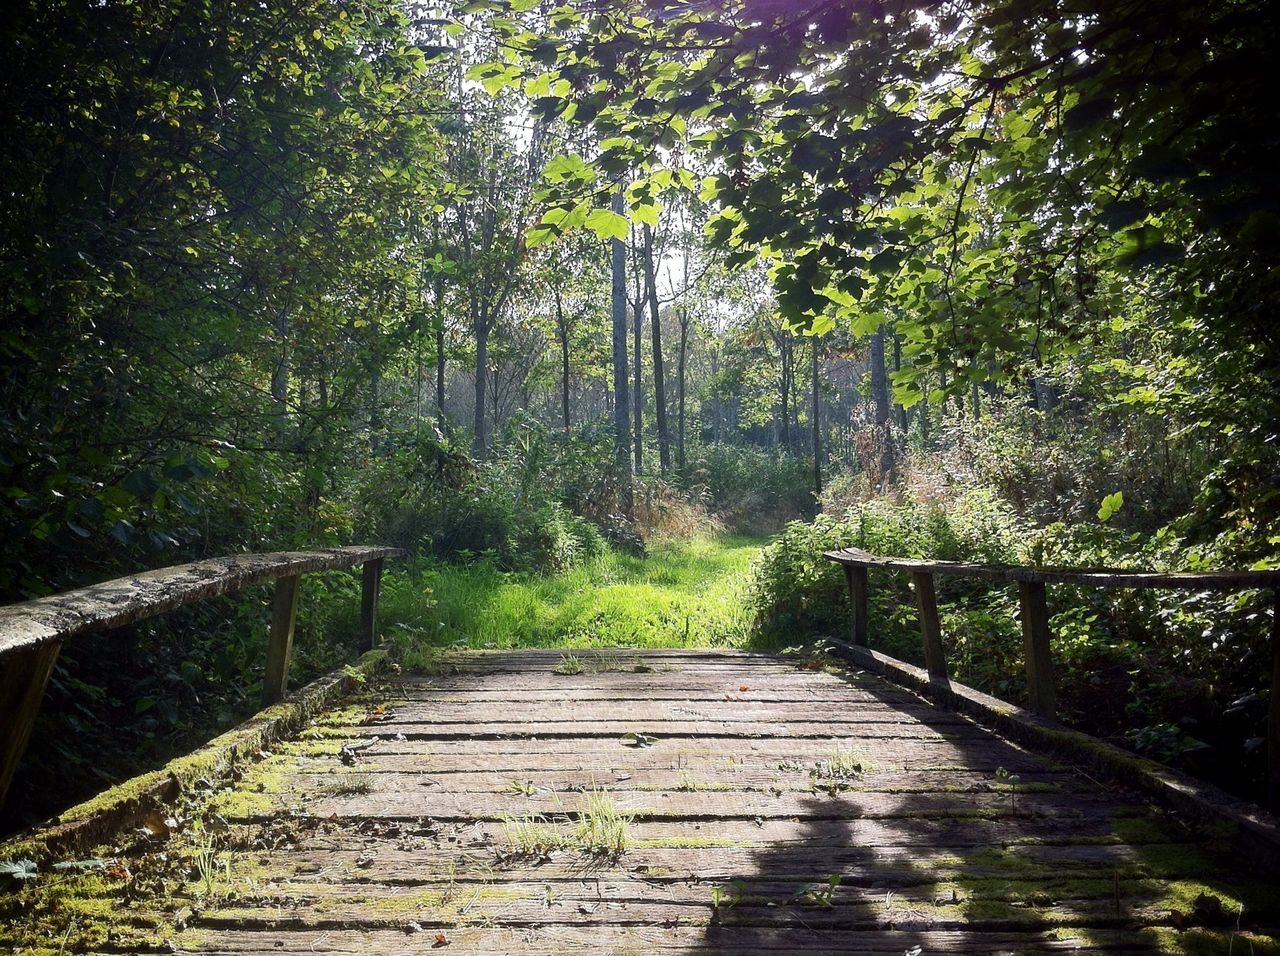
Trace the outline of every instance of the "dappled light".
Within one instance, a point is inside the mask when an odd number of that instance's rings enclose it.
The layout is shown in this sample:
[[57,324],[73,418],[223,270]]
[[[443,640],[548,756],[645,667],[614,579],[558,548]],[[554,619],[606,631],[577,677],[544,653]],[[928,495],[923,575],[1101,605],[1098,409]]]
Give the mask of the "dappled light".
[[1280,953],[1280,311],[1280,182],[1275,175],[1277,5],[1143,0],[349,0],[18,3],[3,27],[0,281],[0,949],[17,953],[501,952],[1220,953]]

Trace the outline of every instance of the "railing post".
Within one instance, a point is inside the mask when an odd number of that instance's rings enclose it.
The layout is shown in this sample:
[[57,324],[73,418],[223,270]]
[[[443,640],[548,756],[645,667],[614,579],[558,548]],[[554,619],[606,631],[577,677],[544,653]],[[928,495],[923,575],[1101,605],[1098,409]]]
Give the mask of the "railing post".
[[12,653],[0,661],[0,809],[4,806],[5,800],[20,760],[26,749],[35,719],[39,711],[48,681],[58,657],[62,641],[54,640]]
[[262,703],[265,708],[281,700],[287,691],[288,673],[294,635],[299,595],[300,574],[280,578],[276,584],[272,607],[271,629],[268,640],[266,670],[262,693]]
[[848,586],[851,611],[851,641],[855,646],[868,647],[868,568],[846,564],[843,566]]
[[924,652],[927,672],[931,681],[945,683],[949,681],[944,651],[941,638],[941,631],[932,573],[912,571],[911,577],[916,599],[924,645]]
[[363,565],[361,617],[359,648],[364,652],[374,649],[377,637],[376,628],[377,608],[380,594],[381,577],[384,561],[383,557],[368,561]]
[[1036,714],[1049,719],[1056,719],[1056,694],[1051,651],[1049,621],[1046,597],[1046,585],[1042,582],[1019,582],[1018,584],[1029,706]]
[[1271,812],[1280,812],[1280,588],[1273,593],[1273,615],[1271,637],[1272,670],[1268,719],[1268,740],[1267,744],[1268,774],[1267,803]]

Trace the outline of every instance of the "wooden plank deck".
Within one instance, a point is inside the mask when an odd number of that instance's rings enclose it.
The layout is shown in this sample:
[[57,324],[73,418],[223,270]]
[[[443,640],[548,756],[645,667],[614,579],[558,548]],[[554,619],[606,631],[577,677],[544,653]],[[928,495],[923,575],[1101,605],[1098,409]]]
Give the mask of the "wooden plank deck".
[[[599,952],[889,953],[1177,952],[1200,946],[1268,953],[1280,886],[1219,855],[1190,828],[1122,794],[867,674],[830,672],[772,656],[719,651],[605,652],[579,674],[557,674],[558,652],[523,651],[452,660],[436,674],[397,676],[331,711],[250,767],[234,785],[207,794],[201,813],[223,851],[213,877],[128,905],[163,909],[175,931],[157,950],[216,953]],[[579,827],[584,815],[605,800],[626,816],[626,849],[618,854],[583,850]],[[1195,897],[1219,898],[1221,913]]]

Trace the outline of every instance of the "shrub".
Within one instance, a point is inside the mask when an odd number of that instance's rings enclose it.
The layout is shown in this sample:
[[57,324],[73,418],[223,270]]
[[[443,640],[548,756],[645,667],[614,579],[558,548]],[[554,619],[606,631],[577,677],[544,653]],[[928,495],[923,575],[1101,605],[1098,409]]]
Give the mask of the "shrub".
[[[1203,774],[1245,794],[1262,779],[1269,621],[1264,593],[1240,595],[1053,586],[1049,598],[1060,715],[1070,724]],[[839,518],[820,516],[811,523],[791,522],[754,563],[747,593],[758,631],[769,641],[791,641],[803,633],[845,634],[849,623],[844,577],[839,567],[821,557],[823,551],[855,545],[885,555],[1063,566],[1177,570],[1232,566],[1231,558],[1206,548],[1188,548],[1170,529],[1143,535],[1093,523],[1055,524],[1036,531],[1014,515],[1011,507],[989,492],[960,492],[949,507],[872,499]],[[936,578],[944,644],[954,678],[1015,703],[1024,702],[1023,654],[1016,589],[949,575]],[[869,623],[872,646],[918,665],[923,657],[914,603],[904,574],[870,572]]]
[[768,452],[748,446],[713,444],[690,449],[689,456],[692,468],[683,478],[683,485],[693,498],[699,500],[731,530],[737,533],[755,534],[776,532],[789,521],[810,517],[815,513],[815,502],[812,490],[812,460]]

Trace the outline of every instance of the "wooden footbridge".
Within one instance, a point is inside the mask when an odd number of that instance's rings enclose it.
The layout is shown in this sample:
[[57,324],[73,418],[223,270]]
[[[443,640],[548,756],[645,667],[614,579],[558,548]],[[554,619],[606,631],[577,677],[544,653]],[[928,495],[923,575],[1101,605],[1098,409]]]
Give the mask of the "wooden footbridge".
[[[703,952],[800,953],[1277,952],[1280,886],[1267,860],[1276,827],[1270,816],[1020,710],[864,649],[831,645],[836,650],[789,657],[727,651],[521,651],[440,655],[418,673],[401,672],[381,650],[269,707],[259,717],[162,771],[131,782],[0,848],[0,951],[147,953]],[[15,660],[39,678],[63,638],[205,596],[277,577],[269,701],[283,690],[300,571],[365,563],[364,639],[373,639],[381,550],[353,549],[205,564],[99,587],[96,624],[69,595],[0,611],[7,759],[14,760],[15,714],[31,712]]]

